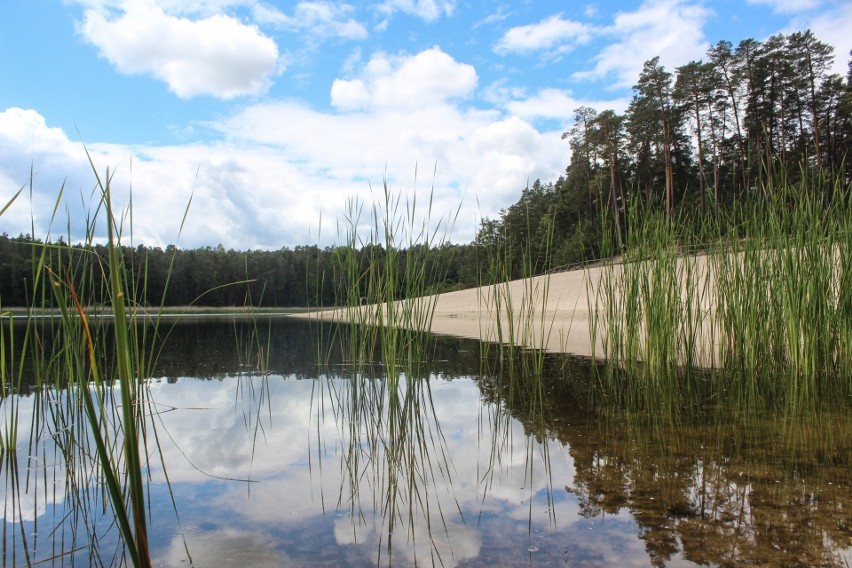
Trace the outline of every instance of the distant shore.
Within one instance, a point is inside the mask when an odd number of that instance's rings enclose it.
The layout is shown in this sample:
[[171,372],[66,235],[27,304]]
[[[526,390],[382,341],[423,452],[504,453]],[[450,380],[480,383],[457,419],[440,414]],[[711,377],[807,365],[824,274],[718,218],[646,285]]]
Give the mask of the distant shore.
[[[315,308],[297,307],[280,307],[266,308],[234,306],[222,307],[171,306],[160,309],[151,307],[140,308],[136,311],[136,315],[151,319],[158,318],[165,319],[196,318],[249,317],[253,316],[274,317],[278,316],[285,317],[308,312],[315,311]],[[58,318],[62,316],[58,309],[31,309],[20,307],[11,307],[0,310],[0,318],[26,319],[27,317],[42,318]],[[112,317],[111,308],[101,308],[98,312],[98,317]]]

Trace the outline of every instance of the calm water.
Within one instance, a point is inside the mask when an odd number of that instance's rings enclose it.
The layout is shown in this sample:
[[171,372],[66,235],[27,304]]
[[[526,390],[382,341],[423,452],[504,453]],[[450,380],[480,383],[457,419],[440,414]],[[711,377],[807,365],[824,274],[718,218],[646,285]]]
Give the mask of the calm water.
[[[437,342],[417,375],[390,380],[381,365],[357,372],[331,351],[317,350],[317,331],[298,321],[262,322],[260,341],[254,341],[247,325],[230,322],[181,323],[174,328],[149,386],[150,421],[145,431],[149,457],[150,545],[155,566],[518,566],[522,565],[623,566],[671,565],[848,566],[852,563],[852,422],[847,407],[797,417],[705,415],[671,424],[614,412],[592,411],[578,392],[591,371],[583,362],[550,359],[539,389],[523,384],[508,370],[482,364],[478,343],[451,339]],[[4,566],[43,562],[55,565],[119,564],[123,561],[116,528],[98,473],[85,453],[86,421],[66,392],[51,391],[2,400],[5,424],[18,409],[18,450],[3,454]]]

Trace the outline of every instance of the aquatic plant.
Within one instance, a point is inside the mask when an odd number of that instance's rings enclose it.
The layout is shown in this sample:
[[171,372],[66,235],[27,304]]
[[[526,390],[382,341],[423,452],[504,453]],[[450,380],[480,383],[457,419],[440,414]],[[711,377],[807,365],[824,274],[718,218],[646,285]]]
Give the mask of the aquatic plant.
[[[553,215],[549,211],[539,223],[544,243],[539,243],[540,254],[535,253],[530,238],[516,247],[504,239],[488,245],[485,252],[487,260],[486,276],[488,280],[481,283],[479,290],[480,311],[487,314],[485,328],[481,329],[482,357],[486,358],[490,349],[494,348],[505,361],[511,365],[520,364],[524,370],[518,376],[536,377],[541,375],[546,350],[554,324],[553,318],[548,311],[550,296],[550,267],[554,229]],[[532,234],[530,211],[526,208],[527,234]],[[521,275],[517,280],[512,278],[513,272],[519,270]],[[490,342],[497,340],[493,347]]]
[[[41,402],[34,420],[44,419],[62,456],[68,478],[81,481],[72,485],[72,492],[82,503],[92,501],[92,487],[105,487],[104,500],[109,502],[117,528],[129,562],[135,566],[151,566],[148,548],[145,478],[148,455],[146,447],[148,413],[145,381],[156,358],[160,318],[141,309],[136,301],[145,297],[145,267],[138,267],[124,259],[121,243],[125,229],[132,233],[132,218],[128,213],[116,216],[112,201],[112,176],[109,170],[102,177],[89,157],[95,179],[94,206],[85,221],[83,245],[71,246],[62,240],[31,243],[32,273],[27,283],[30,302],[22,322],[8,321],[7,339],[0,336],[5,429],[3,437],[6,449],[13,449],[17,439],[16,397],[8,397],[7,374],[11,372],[18,389],[25,379]],[[93,561],[99,555],[98,542],[103,539],[102,529],[83,520],[80,527],[89,533],[88,553]],[[65,187],[61,187],[49,224],[53,227]],[[7,363],[6,349],[11,349],[13,366]],[[31,435],[38,435],[43,425],[31,428]],[[99,238],[105,238],[105,245],[95,245]],[[71,242],[70,218],[67,242]]]
[[458,212],[449,219],[433,219],[433,189],[424,212],[419,209],[416,196],[409,198],[393,192],[385,181],[382,189],[381,200],[373,203],[367,214],[365,204],[355,199],[349,201],[344,218],[338,222],[338,235],[343,241],[335,249],[335,280],[340,282],[333,319],[345,322],[347,342],[337,342],[347,350],[347,358],[356,366],[372,361],[377,354],[392,380],[398,365],[425,361],[436,298],[431,292],[445,279],[447,265],[436,251],[447,242]]
[[[849,306],[849,250],[852,245],[852,189],[841,181],[809,180],[805,175],[801,184],[793,186],[781,180],[766,185],[728,211],[719,209],[698,220],[685,218],[670,220],[634,199],[627,212],[629,230],[622,250],[605,238],[602,248],[611,254],[598,281],[590,282],[590,333],[603,347],[596,355],[611,362],[603,382],[612,396],[640,405],[655,406],[659,396],[672,402],[691,389],[707,389],[707,380],[693,378],[691,369],[716,368],[711,395],[721,400],[736,400],[746,405],[770,400],[795,407],[812,406],[827,396],[848,397],[852,389],[849,343],[852,315]],[[684,228],[697,226],[692,235]]]

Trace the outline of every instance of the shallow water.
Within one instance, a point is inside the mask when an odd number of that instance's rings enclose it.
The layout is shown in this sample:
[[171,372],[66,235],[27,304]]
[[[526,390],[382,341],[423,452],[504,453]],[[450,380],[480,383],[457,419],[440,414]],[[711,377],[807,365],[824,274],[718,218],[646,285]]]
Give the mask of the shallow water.
[[[708,414],[667,423],[614,411],[593,410],[579,393],[591,370],[584,362],[550,359],[539,388],[519,379],[508,369],[482,364],[478,343],[452,339],[437,342],[415,376],[375,367],[354,369],[333,351],[317,350],[317,330],[302,322],[262,321],[258,341],[249,324],[227,321],[176,324],[149,384],[146,435],[149,462],[150,546],[154,566],[508,566],[550,564],[574,566],[723,565],[847,566],[852,563],[851,488],[852,424],[847,407],[821,410],[804,416]],[[100,476],[85,453],[86,421],[66,392],[50,390],[2,400],[5,424],[16,404],[18,413],[17,452],[6,452],[2,463],[4,518],[3,565],[122,563],[122,551]]]

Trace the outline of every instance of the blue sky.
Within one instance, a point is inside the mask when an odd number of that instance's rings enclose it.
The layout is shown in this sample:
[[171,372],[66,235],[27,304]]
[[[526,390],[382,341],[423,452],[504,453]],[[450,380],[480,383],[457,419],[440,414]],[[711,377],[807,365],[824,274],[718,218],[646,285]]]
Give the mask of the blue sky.
[[[582,105],[624,111],[644,61],[658,55],[668,70],[703,56],[710,44],[808,29],[836,48],[835,71],[845,74],[852,38],[852,3],[838,0],[647,0],[643,2],[481,2],[477,0],[378,0],[371,2],[220,0],[2,0],[0,18],[0,208],[24,184],[26,192],[0,219],[0,232],[62,235],[80,238],[95,183],[86,148],[100,173],[111,171],[118,208],[126,208],[132,194],[133,242],[253,249],[339,241],[335,226],[352,198],[369,205],[378,197],[384,179],[402,199],[433,200],[433,218],[458,216],[452,232],[453,241],[470,241],[481,217],[493,217],[516,200],[529,180],[554,181],[568,164],[568,147],[559,135],[570,127],[574,109]],[[56,196],[64,183],[63,202],[51,224]],[[180,227],[189,198],[193,198],[182,233]]]

